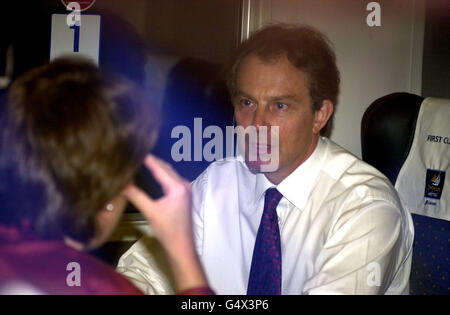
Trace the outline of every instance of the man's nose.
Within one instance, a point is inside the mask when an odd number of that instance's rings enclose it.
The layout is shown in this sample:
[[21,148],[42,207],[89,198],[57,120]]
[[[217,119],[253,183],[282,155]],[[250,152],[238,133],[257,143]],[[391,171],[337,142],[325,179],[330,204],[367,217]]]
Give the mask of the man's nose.
[[268,124],[268,116],[266,110],[267,109],[263,106],[258,106],[254,112],[253,116],[252,125],[258,128],[258,127],[263,126],[267,126]]

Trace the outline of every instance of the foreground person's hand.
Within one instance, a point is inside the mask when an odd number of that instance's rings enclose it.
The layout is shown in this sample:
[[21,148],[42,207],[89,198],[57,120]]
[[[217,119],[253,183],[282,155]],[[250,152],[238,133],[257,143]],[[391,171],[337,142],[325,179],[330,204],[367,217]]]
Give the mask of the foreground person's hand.
[[191,190],[189,182],[180,177],[168,164],[157,158],[149,154],[143,162],[146,166],[153,174],[162,187],[164,196],[156,200],[151,199],[146,193],[134,185],[130,185],[125,189],[124,193],[137,209],[142,212],[151,225],[154,232],[168,254],[169,259],[177,284],[178,290],[181,291],[197,287],[203,287],[207,286],[207,281],[195,250],[192,231],[191,212]]

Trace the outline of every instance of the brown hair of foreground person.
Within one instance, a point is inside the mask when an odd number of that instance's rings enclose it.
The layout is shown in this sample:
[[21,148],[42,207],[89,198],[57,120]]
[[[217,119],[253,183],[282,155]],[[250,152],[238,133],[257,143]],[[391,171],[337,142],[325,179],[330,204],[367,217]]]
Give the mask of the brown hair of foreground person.
[[14,170],[12,177],[20,181],[17,190],[12,186],[11,211],[1,211],[0,223],[10,226],[28,226],[31,231],[46,239],[63,239],[67,237],[85,244],[94,236],[98,227],[96,217],[100,210],[130,182],[134,174],[155,141],[157,133],[158,120],[156,111],[146,96],[129,81],[102,73],[96,66],[85,60],[64,58],[32,70],[18,79],[10,88],[3,128],[3,144],[1,162]]

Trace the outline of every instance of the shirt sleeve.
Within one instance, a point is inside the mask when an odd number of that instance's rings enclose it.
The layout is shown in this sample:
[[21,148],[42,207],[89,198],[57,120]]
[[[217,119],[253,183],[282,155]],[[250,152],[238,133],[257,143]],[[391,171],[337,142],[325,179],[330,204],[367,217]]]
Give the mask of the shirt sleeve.
[[154,237],[144,236],[133,244],[128,251],[123,254],[120,258],[117,266],[116,271],[130,281],[146,295],[170,295],[175,293],[175,283],[171,273],[168,268],[169,264],[166,258],[164,250],[159,242]]
[[356,206],[352,209],[346,209],[332,225],[323,247],[317,257],[314,274],[305,284],[304,293],[309,294],[384,294],[395,276],[395,272],[398,268],[398,259],[401,246],[401,217],[399,209],[387,202],[381,201],[376,201],[365,207]]
[[203,248],[204,224],[204,202],[206,197],[208,168],[194,181],[192,183],[192,213],[193,235],[195,244],[197,252],[200,257],[202,256]]

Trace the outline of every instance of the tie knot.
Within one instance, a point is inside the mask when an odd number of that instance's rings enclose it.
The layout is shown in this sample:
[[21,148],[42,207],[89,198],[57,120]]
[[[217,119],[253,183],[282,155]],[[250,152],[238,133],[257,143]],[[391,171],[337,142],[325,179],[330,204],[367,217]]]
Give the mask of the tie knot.
[[268,204],[272,206],[270,207],[276,207],[283,196],[282,195],[276,188],[270,188],[266,190],[265,197],[265,204]]

